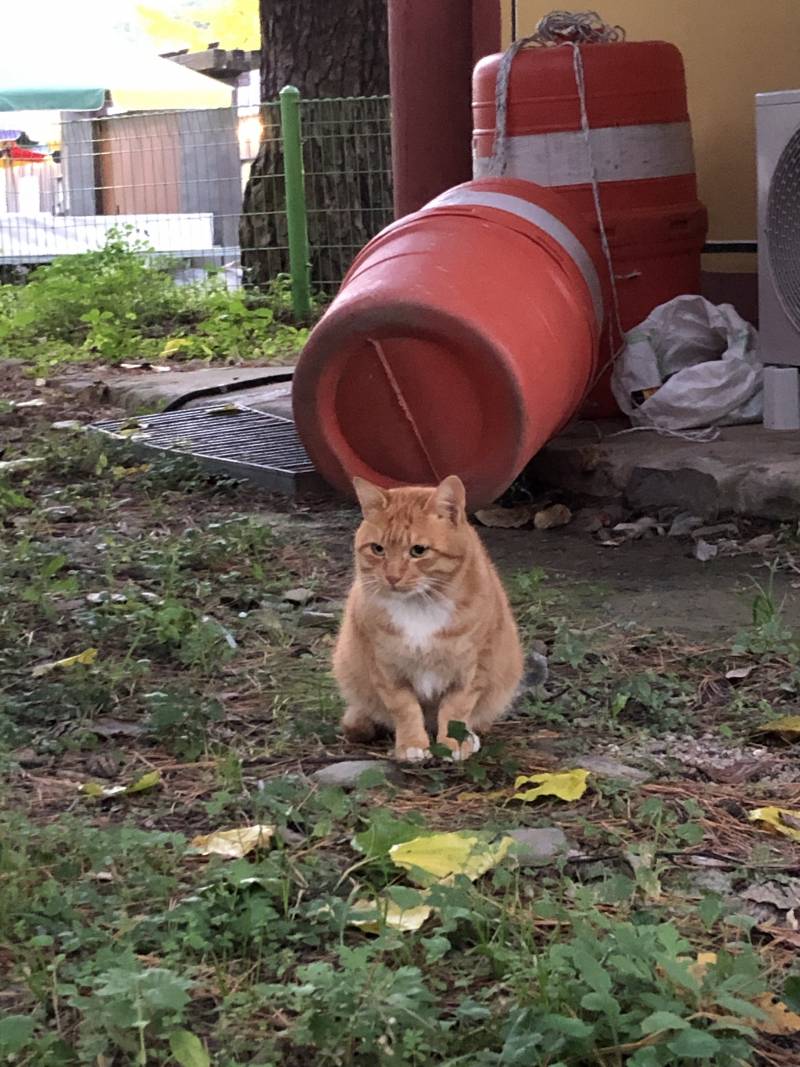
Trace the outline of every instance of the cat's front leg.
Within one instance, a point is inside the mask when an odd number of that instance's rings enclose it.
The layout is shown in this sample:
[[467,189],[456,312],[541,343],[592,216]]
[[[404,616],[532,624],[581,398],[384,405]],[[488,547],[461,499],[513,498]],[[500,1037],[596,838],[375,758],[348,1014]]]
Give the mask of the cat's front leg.
[[409,689],[381,688],[377,690],[393,722],[395,731],[395,741],[394,758],[401,762],[419,762],[430,757],[430,742],[426,728],[422,709],[414,694]]
[[[480,738],[471,728],[471,719],[479,694],[471,687],[449,692],[442,700],[438,710],[438,727],[437,742],[451,749],[453,761],[465,760],[480,750]],[[468,731],[467,737],[460,741],[448,735],[451,722],[463,723]]]

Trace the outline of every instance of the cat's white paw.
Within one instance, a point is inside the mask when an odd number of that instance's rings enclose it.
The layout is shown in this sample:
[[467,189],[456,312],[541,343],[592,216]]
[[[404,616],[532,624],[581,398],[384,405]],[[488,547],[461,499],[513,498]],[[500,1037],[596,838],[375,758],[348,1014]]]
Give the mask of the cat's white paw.
[[470,730],[468,736],[463,742],[456,742],[452,739],[448,739],[446,742],[451,749],[451,753],[447,758],[455,762],[459,762],[467,759],[479,751],[481,746],[481,742],[479,736]]
[[416,763],[425,761],[431,757],[431,753],[428,748],[414,747],[399,747],[395,749],[395,759],[400,762]]

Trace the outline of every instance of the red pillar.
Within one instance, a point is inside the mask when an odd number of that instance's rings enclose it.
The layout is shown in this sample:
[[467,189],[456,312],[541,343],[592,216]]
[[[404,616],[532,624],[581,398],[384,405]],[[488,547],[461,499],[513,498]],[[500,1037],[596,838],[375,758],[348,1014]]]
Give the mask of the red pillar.
[[445,189],[471,178],[471,77],[474,64],[484,55],[501,50],[500,0],[388,0],[394,201],[396,218],[414,212]]

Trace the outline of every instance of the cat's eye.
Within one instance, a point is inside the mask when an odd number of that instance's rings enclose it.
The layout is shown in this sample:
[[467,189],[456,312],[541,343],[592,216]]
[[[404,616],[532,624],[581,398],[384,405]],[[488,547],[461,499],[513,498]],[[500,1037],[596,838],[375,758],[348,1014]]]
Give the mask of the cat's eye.
[[374,555],[379,556],[383,556],[385,551],[383,545],[376,543],[371,543],[370,547]]
[[412,545],[409,551],[410,555],[414,558],[419,558],[423,556],[428,550],[427,546],[416,544]]

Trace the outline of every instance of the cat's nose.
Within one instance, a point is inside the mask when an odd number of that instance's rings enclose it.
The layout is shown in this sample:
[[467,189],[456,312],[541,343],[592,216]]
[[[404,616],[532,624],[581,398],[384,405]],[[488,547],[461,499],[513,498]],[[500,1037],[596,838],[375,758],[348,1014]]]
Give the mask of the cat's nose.
[[400,580],[400,575],[393,575],[387,574],[386,577],[387,582],[393,587],[397,587],[396,586]]

